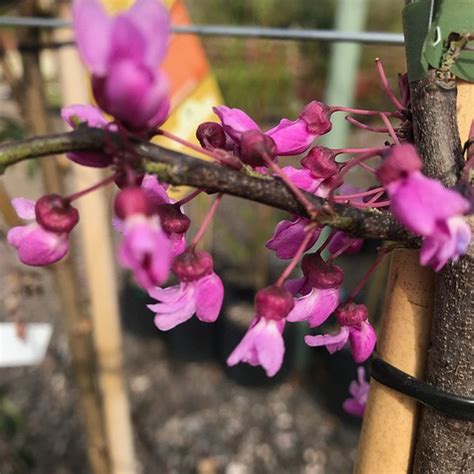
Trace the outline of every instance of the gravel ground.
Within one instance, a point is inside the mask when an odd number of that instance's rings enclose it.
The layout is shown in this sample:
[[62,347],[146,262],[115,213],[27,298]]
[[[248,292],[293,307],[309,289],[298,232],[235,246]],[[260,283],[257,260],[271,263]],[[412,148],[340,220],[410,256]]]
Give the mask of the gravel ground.
[[[126,332],[124,341],[127,379],[130,393],[137,451],[142,473],[248,474],[253,473],[350,473],[359,428],[341,423],[339,417],[329,414],[304,378],[293,375],[274,387],[246,388],[229,379],[219,365],[213,361],[183,362],[169,357],[168,342],[159,337],[141,337]],[[50,276],[45,272],[26,269],[17,265],[9,252],[2,251],[2,288],[8,288],[4,280],[18,279],[28,284],[21,300],[21,316],[30,321],[52,321],[55,327],[53,339],[45,361],[37,367],[1,369],[0,385],[23,418],[23,425],[12,441],[0,443],[0,473],[22,472],[41,473],[86,473],[84,442],[65,337],[60,318],[60,311],[52,294]],[[13,472],[9,459],[15,448],[23,448],[33,461],[34,467]],[[7,320],[5,296],[0,307],[0,320]]]

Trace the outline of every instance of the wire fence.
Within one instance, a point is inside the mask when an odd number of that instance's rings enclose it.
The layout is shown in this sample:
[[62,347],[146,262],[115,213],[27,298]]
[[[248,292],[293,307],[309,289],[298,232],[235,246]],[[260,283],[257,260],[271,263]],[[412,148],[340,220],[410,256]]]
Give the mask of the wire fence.
[[[399,46],[404,45],[404,36],[400,33],[378,32],[350,32],[331,30],[279,28],[252,26],[208,25],[174,25],[171,30],[177,34],[191,34],[201,36],[210,36],[266,39],[292,41],[317,41],[342,42]],[[72,28],[71,22],[59,19],[31,17],[16,17],[2,16],[0,20],[0,27]],[[54,43],[49,46],[54,47]],[[63,43],[67,45],[71,43]]]

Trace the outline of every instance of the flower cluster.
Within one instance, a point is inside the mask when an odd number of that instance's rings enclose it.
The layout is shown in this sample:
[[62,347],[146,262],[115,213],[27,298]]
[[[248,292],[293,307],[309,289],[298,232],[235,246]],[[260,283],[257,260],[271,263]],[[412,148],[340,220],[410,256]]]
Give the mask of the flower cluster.
[[[195,132],[203,152],[213,159],[216,166],[229,166],[243,173],[267,175],[285,184],[306,211],[306,217],[294,215],[278,223],[266,247],[288,263],[276,282],[256,293],[254,318],[243,339],[227,358],[229,366],[242,362],[262,366],[271,378],[282,366],[285,350],[283,334],[286,324],[306,322],[311,331],[330,321],[338,328],[335,334],[310,334],[303,339],[310,346],[324,346],[331,354],[348,346],[355,361],[361,363],[368,359],[375,348],[376,336],[365,305],[356,303],[357,295],[386,253],[383,249],[374,264],[347,297],[343,297],[344,271],[335,261],[343,254],[350,255],[360,250],[364,242],[336,229],[325,228],[314,207],[314,196],[327,200],[323,209],[330,214],[338,202],[359,209],[388,209],[409,230],[422,238],[421,264],[431,266],[437,271],[466,253],[472,231],[463,216],[471,211],[470,202],[457,191],[423,175],[421,162],[413,146],[405,142],[410,100],[406,82],[401,80],[401,100],[388,91],[396,110],[390,113],[328,106],[315,100],[307,104],[295,120],[282,119],[275,127],[265,131],[243,111],[222,105],[213,109],[219,121],[202,123]],[[48,265],[67,255],[69,234],[79,221],[79,213],[70,203],[97,188],[114,182],[118,188],[114,201],[114,227],[123,235],[118,250],[118,262],[133,272],[135,279],[157,302],[148,306],[155,314],[155,325],[162,330],[169,330],[195,316],[207,324],[216,320],[223,304],[224,286],[214,267],[212,256],[197,246],[218,208],[223,194],[218,194],[189,245],[185,236],[191,223],[183,207],[203,191],[198,188],[179,201],[171,199],[166,185],[153,176],[144,173],[142,159],[131,144],[129,136],[145,139],[162,132],[157,128],[166,120],[170,105],[167,80],[159,67],[166,53],[170,28],[167,10],[157,0],[137,0],[129,10],[115,17],[108,17],[98,0],[75,0],[74,5],[74,28],[79,52],[92,77],[92,89],[98,108],[87,105],[73,105],[62,109],[63,119],[73,128],[88,126],[107,130],[111,138],[102,151],[77,151],[67,156],[78,165],[111,169],[111,174],[97,185],[66,197],[47,195],[34,202],[19,198],[12,200],[19,217],[34,222],[10,229],[7,238],[25,264]],[[337,112],[350,113],[349,120],[356,127],[386,133],[391,141],[377,147],[354,149],[345,148],[335,149],[314,145],[314,141],[331,130],[331,115]],[[367,395],[367,384],[360,369],[359,382],[350,386],[353,397],[344,404],[348,412],[361,414]],[[345,179],[353,167],[358,167],[377,177],[380,182],[364,190],[351,188]],[[358,121],[352,115],[381,117],[384,128],[376,128]],[[279,166],[279,158],[284,156],[300,162],[295,166]],[[172,273],[179,284],[163,288]],[[365,163],[368,159],[380,160],[377,170]],[[300,262],[302,278],[290,278]],[[346,155],[344,162],[337,157]]]

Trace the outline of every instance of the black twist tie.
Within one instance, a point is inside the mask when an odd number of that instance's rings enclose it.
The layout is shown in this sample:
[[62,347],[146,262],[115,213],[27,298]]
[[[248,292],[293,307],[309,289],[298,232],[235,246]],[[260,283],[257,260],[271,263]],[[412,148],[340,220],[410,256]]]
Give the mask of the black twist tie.
[[378,382],[392,389],[404,394],[428,407],[432,408],[441,412],[448,417],[458,419],[469,421],[474,421],[474,398],[462,396],[439,390],[435,386],[411,376],[379,358],[376,355],[371,362],[371,376]]

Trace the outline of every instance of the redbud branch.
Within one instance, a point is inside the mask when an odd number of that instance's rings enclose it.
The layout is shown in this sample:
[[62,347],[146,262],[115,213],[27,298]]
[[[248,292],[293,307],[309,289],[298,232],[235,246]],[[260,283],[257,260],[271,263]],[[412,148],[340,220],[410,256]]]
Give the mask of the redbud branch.
[[[143,171],[155,174],[164,182],[174,185],[188,185],[210,192],[220,192],[268,205],[302,217],[309,217],[307,210],[284,183],[277,179],[267,176],[256,176],[224,167],[177,152],[133,137],[130,141],[135,153],[141,157]],[[385,239],[403,242],[411,246],[418,246],[420,241],[400,225],[390,213],[374,209],[362,210],[343,204],[335,203],[332,207],[334,214],[330,215],[322,211],[328,205],[328,201],[309,193],[303,192],[304,196],[312,203],[318,213],[314,220],[320,224],[344,231],[353,237]],[[34,138],[0,145],[0,172],[18,162],[39,157],[75,151],[103,151],[106,133],[120,146],[120,137],[100,129],[81,127],[71,132]]]

